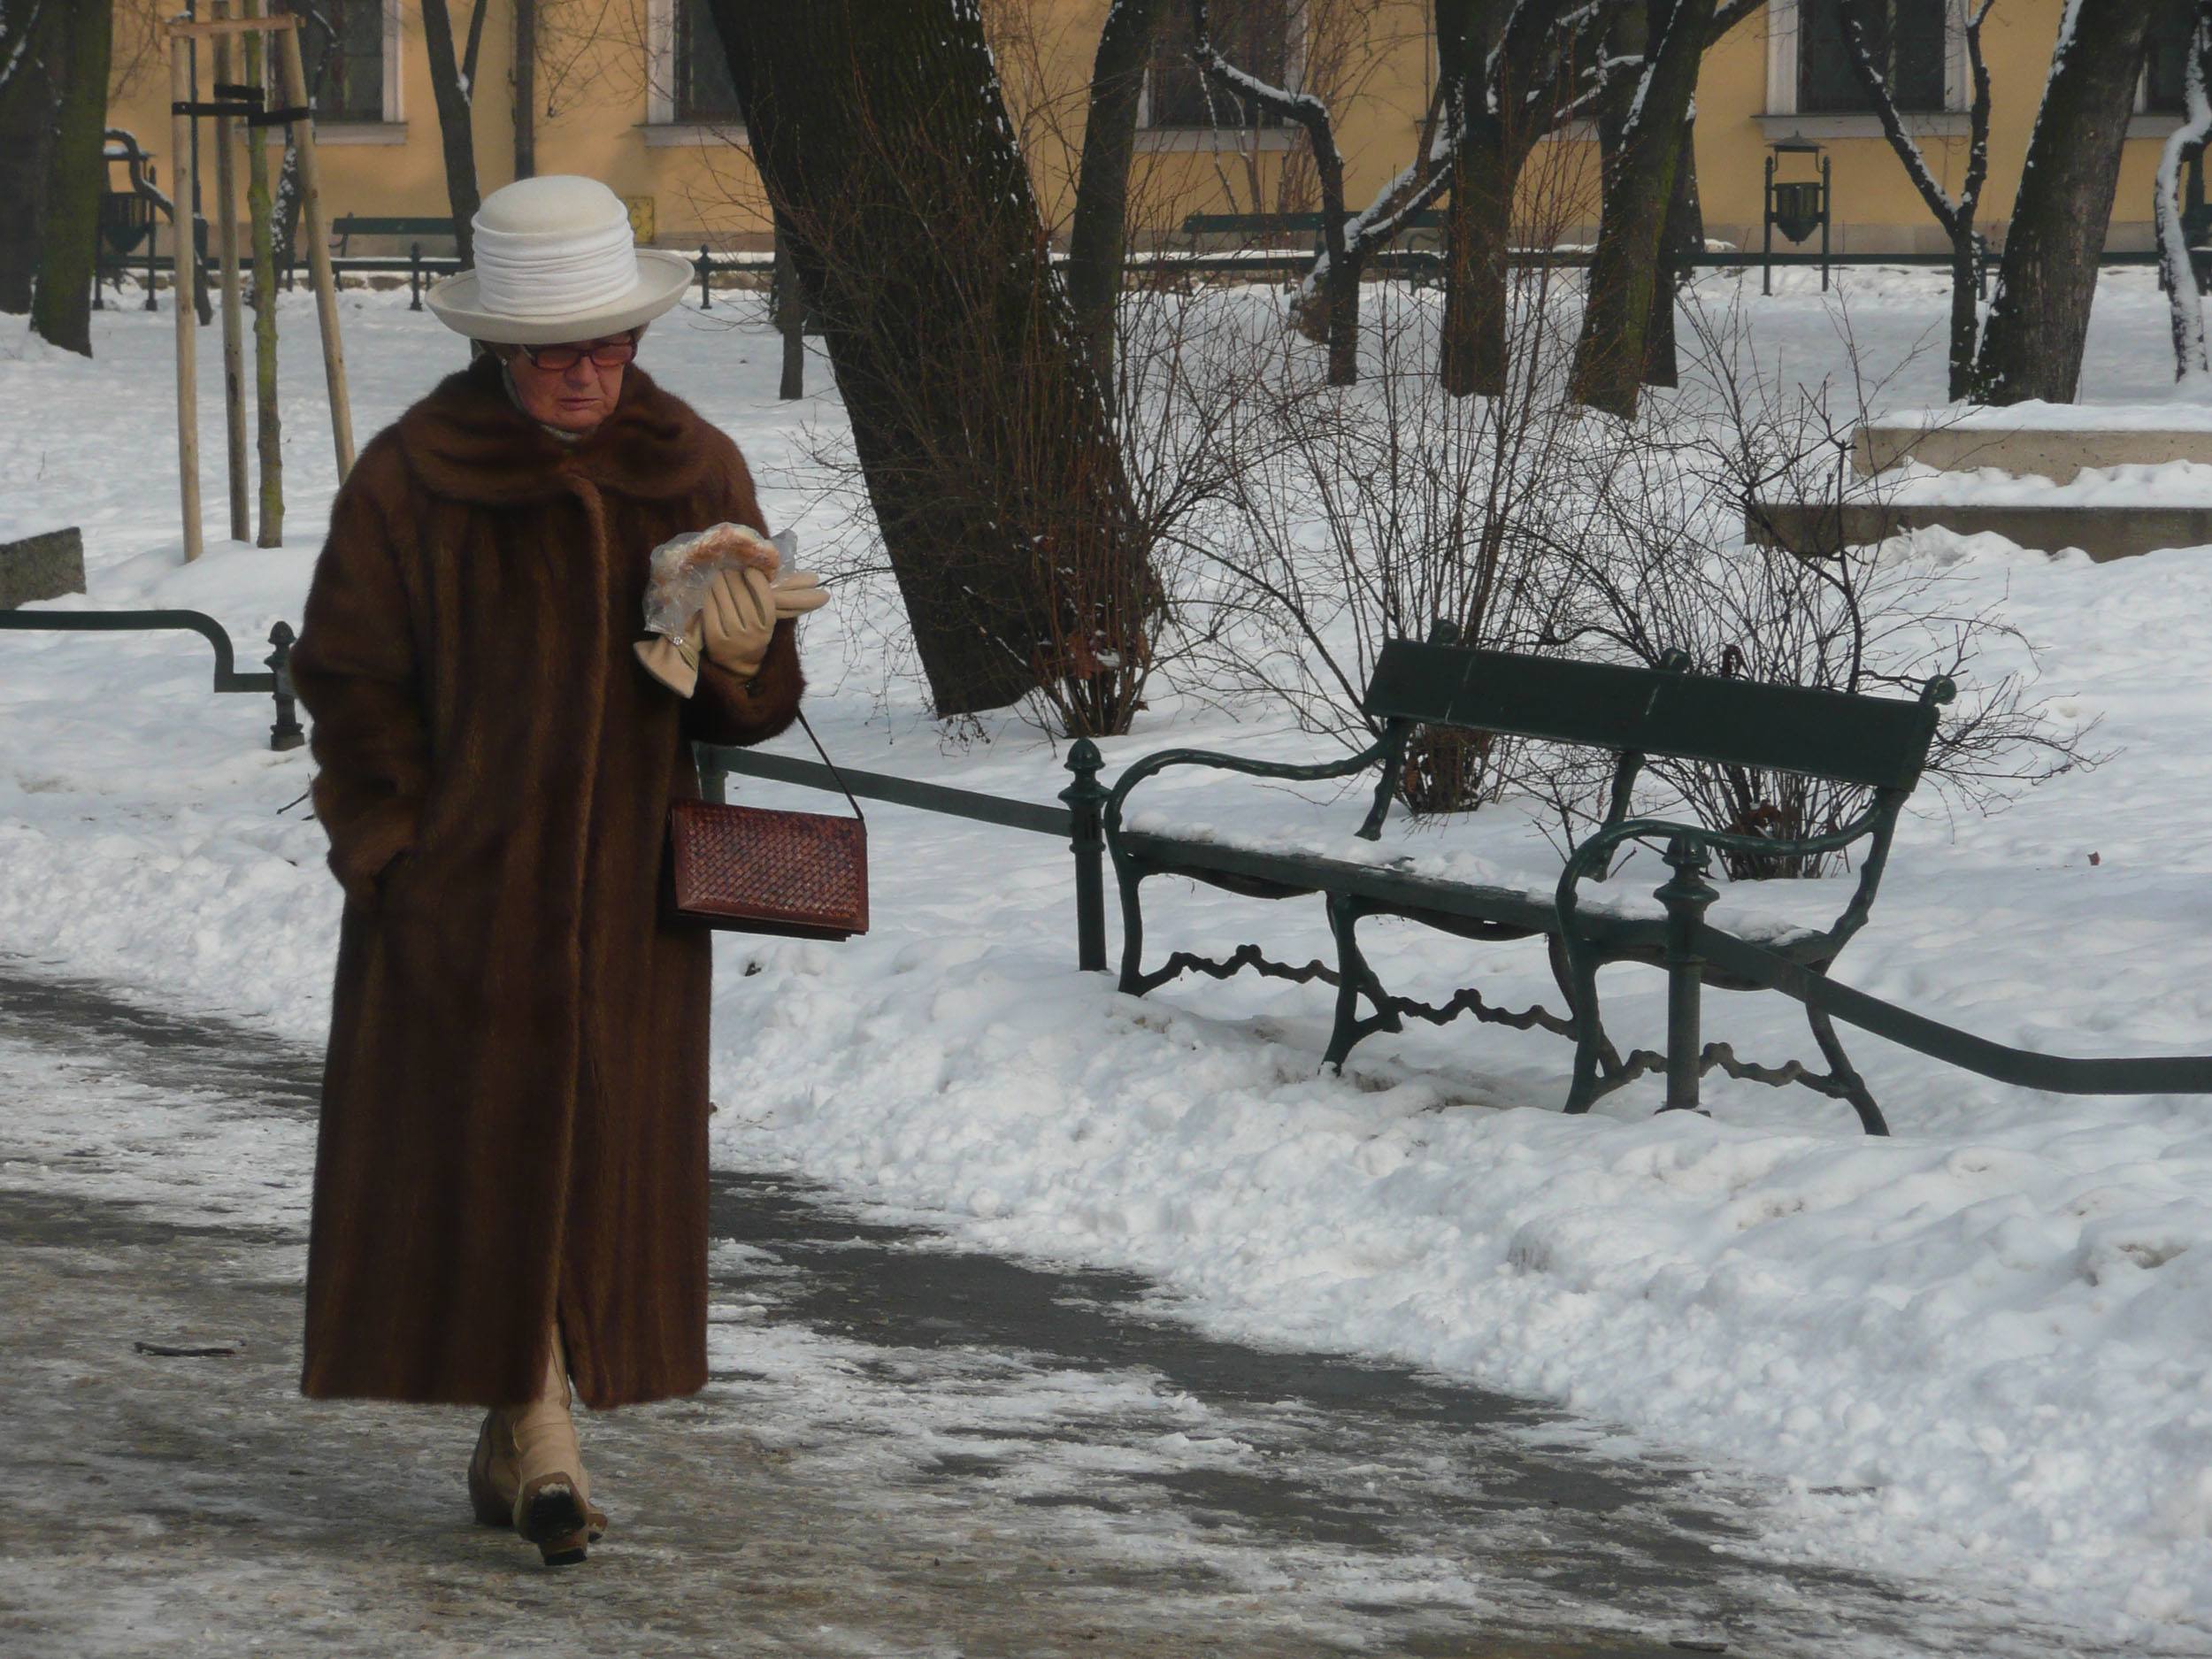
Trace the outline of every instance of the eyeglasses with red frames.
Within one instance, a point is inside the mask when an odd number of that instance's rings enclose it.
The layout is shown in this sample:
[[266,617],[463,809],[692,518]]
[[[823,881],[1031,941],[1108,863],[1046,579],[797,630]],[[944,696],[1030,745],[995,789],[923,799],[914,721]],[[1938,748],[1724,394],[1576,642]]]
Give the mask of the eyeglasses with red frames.
[[587,357],[595,366],[603,368],[621,366],[634,360],[638,347],[634,334],[622,339],[588,347],[568,344],[534,346],[525,344],[518,348],[537,369],[550,372],[565,371]]

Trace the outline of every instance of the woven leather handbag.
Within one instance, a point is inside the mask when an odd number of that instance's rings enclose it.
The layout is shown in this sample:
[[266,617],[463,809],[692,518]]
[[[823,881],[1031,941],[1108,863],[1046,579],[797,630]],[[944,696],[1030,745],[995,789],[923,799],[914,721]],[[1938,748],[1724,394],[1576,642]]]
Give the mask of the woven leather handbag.
[[865,817],[802,715],[801,723],[854,810],[852,818],[736,806],[686,799],[672,804],[668,830],[667,891],[673,915],[680,919],[717,929],[837,941],[866,932],[869,925]]

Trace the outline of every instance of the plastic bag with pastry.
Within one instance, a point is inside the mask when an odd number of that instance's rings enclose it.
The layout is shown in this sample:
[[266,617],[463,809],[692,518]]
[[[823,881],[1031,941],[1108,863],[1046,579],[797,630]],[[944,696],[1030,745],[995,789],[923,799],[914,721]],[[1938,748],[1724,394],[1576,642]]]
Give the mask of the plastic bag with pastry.
[[695,688],[701,645],[703,613],[708,589],[718,574],[727,568],[755,569],[773,579],[782,561],[779,547],[744,525],[723,523],[668,540],[653,549],[644,602],[644,625],[654,637],[636,642],[634,649],[647,672],[681,697],[690,698]]

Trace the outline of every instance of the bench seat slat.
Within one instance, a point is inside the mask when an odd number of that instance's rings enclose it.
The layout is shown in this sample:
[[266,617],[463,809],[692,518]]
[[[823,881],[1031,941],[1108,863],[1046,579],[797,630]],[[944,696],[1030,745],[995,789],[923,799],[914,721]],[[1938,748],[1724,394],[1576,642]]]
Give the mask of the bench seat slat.
[[[1139,832],[1125,832],[1122,839],[1128,855],[1157,872],[1198,876],[1217,872],[1310,893],[1324,888],[1415,911],[1453,917],[1517,930],[1525,937],[1555,927],[1555,912],[1550,895],[1421,876],[1378,865],[1202,841],[1196,841]],[[1609,931],[1622,920],[1593,911],[1588,917],[1593,933]]]
[[1663,757],[1824,777],[1878,787],[1910,790],[1921,773],[1939,710],[1928,702],[1737,681],[1704,675],[1394,640],[1381,652],[1363,706],[1368,714]]

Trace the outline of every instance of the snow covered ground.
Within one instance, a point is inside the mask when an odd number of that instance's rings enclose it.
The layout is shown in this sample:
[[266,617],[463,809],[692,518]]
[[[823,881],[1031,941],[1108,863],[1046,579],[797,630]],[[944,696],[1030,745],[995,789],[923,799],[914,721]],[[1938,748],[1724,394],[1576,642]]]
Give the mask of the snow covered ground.
[[[1713,1120],[1651,1117],[1655,1087],[1624,1090],[1587,1120],[1559,1117],[1570,1050],[1556,1040],[1467,1025],[1371,1040],[1341,1079],[1318,1073],[1329,1010],[1323,987],[1186,980],[1138,1002],[1075,971],[1068,855],[1046,839],[887,808],[873,810],[875,932],[843,947],[726,937],[718,946],[716,1156],[733,1166],[790,1168],[1000,1248],[1140,1268],[1174,1288],[1185,1317],[1234,1336],[1388,1355],[1567,1404],[1646,1440],[1769,1482],[1804,1555],[1994,1595],[2146,1653],[2212,1654],[2212,1101],[2072,1101],[1996,1087],[1863,1038],[1855,1052],[1897,1134],[1868,1141],[1846,1109],[1802,1093],[1715,1083]],[[1985,818],[1931,810],[1907,824],[1873,924],[1843,960],[1848,981],[2004,1041],[2081,1054],[2212,1049],[2212,563],[2200,549],[2106,565],[1926,534],[1902,555],[1942,563],[2040,649],[2039,692],[2116,754]],[[0,949],[307,1037],[324,1024],[339,898],[304,804],[309,758],[266,751],[266,700],[209,695],[206,648],[189,636],[0,636]],[[218,541],[194,568],[179,563],[166,314],[101,313],[92,363],[0,339],[0,540],[73,522],[85,529],[90,606],[176,604],[212,611],[243,643],[297,616],[334,484],[311,309],[285,310],[288,548],[265,552]],[[1043,801],[1066,782],[1051,745],[1012,719],[953,738],[925,718],[913,687],[881,675],[877,618],[848,605],[808,625],[817,728],[841,760]],[[748,311],[721,304],[657,325],[646,364],[738,437],[767,485],[770,516],[829,534],[802,458],[801,421],[838,422],[834,397],[773,401],[777,344]],[[345,296],[357,429],[371,434],[463,357],[460,343],[396,296]],[[2087,395],[2119,405],[2161,402],[2170,374],[2163,309],[2148,271],[2108,277],[2091,342]],[[1491,1000],[1524,1004],[1550,990],[1541,953],[1376,926],[1371,947],[1394,987],[1432,997],[1478,978]],[[1323,950],[1318,907],[1272,906],[1155,887],[1156,949],[1259,939],[1295,961]],[[1857,351],[1878,365],[1940,334],[1945,296],[1933,273],[1851,272],[1842,280]],[[1747,301],[1762,346],[1800,378],[1841,368],[1834,303],[1796,271],[1774,299]],[[1171,742],[1310,756],[1312,739],[1164,695],[1109,766]],[[1708,1033],[1766,1058],[1809,1048],[1778,998],[1715,998]],[[1246,825],[1280,816],[1285,800],[1246,781],[1171,777],[1162,810]],[[1608,995],[1623,1041],[1655,1043],[1664,1010],[1657,976],[1622,970]],[[1478,818],[1480,856],[1535,870],[1548,855],[1527,820],[1500,810]],[[1939,399],[1939,349],[1890,388],[1900,404]],[[219,434],[219,354],[203,352],[204,433]],[[208,471],[211,530],[220,521],[219,460]]]

